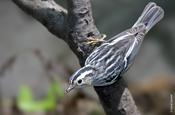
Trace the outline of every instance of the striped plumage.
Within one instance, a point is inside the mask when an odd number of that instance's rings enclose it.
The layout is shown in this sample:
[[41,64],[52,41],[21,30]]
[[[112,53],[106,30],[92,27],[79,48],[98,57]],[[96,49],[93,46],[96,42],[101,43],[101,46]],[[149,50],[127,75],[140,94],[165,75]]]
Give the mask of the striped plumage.
[[85,85],[102,86],[109,85],[115,82],[118,76],[122,74],[127,71],[131,64],[132,64],[135,57],[139,50],[145,35],[151,28],[163,18],[164,14],[164,13],[163,9],[152,2],[150,2],[145,8],[141,15],[137,21],[133,26],[133,27],[121,33],[106,41],[100,46],[94,50],[86,60],[85,62],[85,66],[84,67],[79,69],[70,79],[70,85],[67,91],[69,91],[75,87],[81,87]]

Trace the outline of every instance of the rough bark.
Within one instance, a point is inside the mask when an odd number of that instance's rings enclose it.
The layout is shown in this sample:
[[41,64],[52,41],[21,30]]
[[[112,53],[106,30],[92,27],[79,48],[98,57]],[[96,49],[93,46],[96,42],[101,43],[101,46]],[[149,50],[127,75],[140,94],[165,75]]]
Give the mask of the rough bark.
[[109,86],[101,87],[95,87],[95,89],[99,97],[105,111],[107,115],[140,115],[140,113],[137,108],[130,92],[128,89],[126,84],[123,78],[120,77],[117,82]]
[[[68,11],[63,8],[54,2],[54,0],[11,0],[15,3],[25,12],[31,15],[32,16],[45,26],[51,33],[64,40],[70,47],[72,51],[76,54],[79,59],[80,65],[83,66],[85,60],[93,50],[96,47],[85,43],[86,42],[88,37],[94,37],[98,39],[101,35],[94,23],[92,13],[90,0],[67,0],[68,10]],[[107,115],[140,115],[139,111],[138,111],[131,94],[128,89],[126,84],[122,77],[120,77],[120,79],[115,83],[109,86],[101,87],[95,87],[95,91],[96,91],[102,105]]]

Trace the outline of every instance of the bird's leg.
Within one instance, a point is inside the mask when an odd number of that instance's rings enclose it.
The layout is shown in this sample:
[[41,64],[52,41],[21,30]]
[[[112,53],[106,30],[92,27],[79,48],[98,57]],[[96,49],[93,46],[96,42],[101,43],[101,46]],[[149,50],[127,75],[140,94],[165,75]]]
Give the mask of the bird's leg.
[[106,38],[106,35],[104,34],[102,34],[100,38],[92,37],[92,36],[88,38],[87,39],[87,40],[86,44],[90,45],[88,44],[92,45],[95,45],[99,43],[101,43],[105,41],[104,38]]

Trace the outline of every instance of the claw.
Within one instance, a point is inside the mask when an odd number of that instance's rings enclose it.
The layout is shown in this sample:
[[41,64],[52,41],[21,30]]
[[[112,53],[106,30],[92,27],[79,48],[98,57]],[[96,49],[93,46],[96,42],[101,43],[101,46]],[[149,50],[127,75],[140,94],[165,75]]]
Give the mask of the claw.
[[89,40],[85,43],[87,44],[90,45],[88,44],[92,45],[96,45],[97,44],[105,41],[104,38],[106,38],[106,35],[104,34],[103,33],[101,38],[90,37],[86,39]]

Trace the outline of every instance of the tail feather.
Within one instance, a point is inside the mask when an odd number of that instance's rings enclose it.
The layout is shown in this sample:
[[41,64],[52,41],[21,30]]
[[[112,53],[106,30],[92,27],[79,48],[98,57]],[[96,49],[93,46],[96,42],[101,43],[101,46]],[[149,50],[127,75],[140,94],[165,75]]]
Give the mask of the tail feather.
[[152,7],[157,6],[156,3],[152,2],[149,2],[145,7],[142,13],[143,14],[150,10]]
[[163,9],[155,4],[156,3],[150,2],[152,3],[148,3],[148,5],[147,5],[142,13],[142,14],[137,21],[133,26],[133,27],[137,27],[138,25],[143,24],[146,26],[146,32],[147,32],[156,24],[163,18],[164,14],[164,13]]
[[149,2],[145,7],[142,13],[142,14],[134,25],[140,24],[141,20],[145,18],[146,14],[146,12],[147,14],[149,10],[155,6],[156,6],[156,3],[152,2]]

